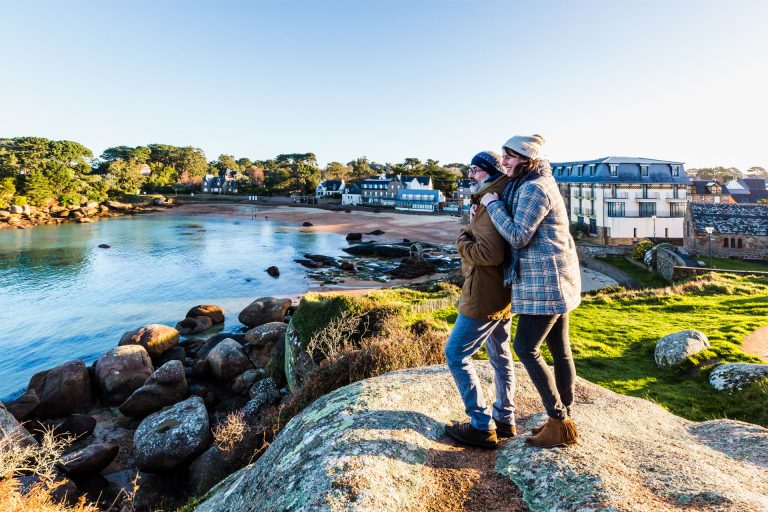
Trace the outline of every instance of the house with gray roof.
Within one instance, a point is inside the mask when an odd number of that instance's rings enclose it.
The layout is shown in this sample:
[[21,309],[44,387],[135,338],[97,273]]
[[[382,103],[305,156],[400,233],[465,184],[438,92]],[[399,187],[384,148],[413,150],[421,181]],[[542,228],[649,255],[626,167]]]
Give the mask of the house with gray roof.
[[374,204],[388,206],[395,206],[399,190],[433,190],[433,183],[431,177],[427,176],[411,176],[395,174],[383,174],[381,175],[364,180],[362,184],[362,198],[364,204]]
[[[685,219],[685,229],[684,244],[687,249],[702,255],[708,255],[711,246],[712,255],[718,257],[733,257],[741,259],[761,259],[768,260],[768,205],[748,204],[718,204],[690,203]],[[708,233],[707,228],[711,228],[712,234]]]
[[726,187],[734,202],[739,203],[757,203],[762,200],[768,200],[768,189],[766,186],[766,180],[762,178],[746,178],[733,180],[727,183]]
[[553,174],[562,194],[572,222],[587,224],[589,233],[598,243],[611,244],[624,244],[633,243],[644,237],[681,243],[683,239],[683,221],[688,201],[688,188],[691,180],[685,174],[683,162],[629,157],[606,157],[601,159],[551,163]]
[[720,204],[735,203],[728,189],[715,179],[702,179],[696,178],[691,181],[689,189],[690,202]]
[[343,194],[345,187],[345,180],[341,179],[333,179],[329,180],[325,180],[318,184],[315,195],[317,197],[321,197],[330,196],[334,194]]

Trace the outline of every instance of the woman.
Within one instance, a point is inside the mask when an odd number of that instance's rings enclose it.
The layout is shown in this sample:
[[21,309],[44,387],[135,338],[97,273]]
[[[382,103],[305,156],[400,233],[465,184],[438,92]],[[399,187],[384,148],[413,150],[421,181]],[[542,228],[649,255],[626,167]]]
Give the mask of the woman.
[[[577,307],[581,299],[580,270],[574,243],[569,231],[569,220],[565,205],[547,161],[541,158],[544,139],[540,135],[511,137],[503,146],[503,165],[510,180],[501,197],[494,193],[484,195],[480,202],[485,205],[495,227],[509,244],[504,266],[504,284],[512,287],[512,312],[519,314],[514,343],[514,348],[540,395],[549,418],[546,423],[534,429],[525,442],[542,448],[576,443],[577,437],[575,425],[570,417],[573,400],[576,374],[568,336],[568,313]],[[553,357],[554,375],[544,361],[539,350],[545,340]]]

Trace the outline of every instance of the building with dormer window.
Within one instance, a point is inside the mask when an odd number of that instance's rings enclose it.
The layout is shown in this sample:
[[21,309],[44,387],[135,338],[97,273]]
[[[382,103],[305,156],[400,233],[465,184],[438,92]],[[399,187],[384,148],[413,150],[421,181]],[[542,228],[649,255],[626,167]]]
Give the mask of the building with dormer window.
[[342,178],[337,180],[326,180],[317,185],[315,196],[318,197],[323,197],[330,196],[334,194],[343,194],[345,189],[345,182]]
[[551,163],[553,175],[558,183],[572,222],[587,224],[589,233],[597,242],[607,244],[622,244],[633,243],[643,238],[661,239],[682,242],[684,218],[689,197],[688,193],[690,180],[684,173],[684,163],[643,158],[608,157],[595,160]]

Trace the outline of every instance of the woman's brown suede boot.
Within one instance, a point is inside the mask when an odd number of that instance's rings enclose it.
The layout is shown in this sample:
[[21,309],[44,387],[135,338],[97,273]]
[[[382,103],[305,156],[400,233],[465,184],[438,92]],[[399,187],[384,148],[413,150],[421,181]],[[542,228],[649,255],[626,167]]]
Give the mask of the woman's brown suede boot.
[[530,445],[546,448],[565,445],[575,444],[578,438],[575,425],[571,419],[560,420],[553,418],[549,418],[543,428],[538,434],[528,437],[525,442]]

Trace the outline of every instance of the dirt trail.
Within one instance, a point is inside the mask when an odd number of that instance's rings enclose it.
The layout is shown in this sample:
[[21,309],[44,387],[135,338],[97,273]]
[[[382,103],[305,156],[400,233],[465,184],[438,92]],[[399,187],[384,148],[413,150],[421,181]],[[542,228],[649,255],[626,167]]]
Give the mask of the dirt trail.
[[763,361],[768,362],[768,326],[763,326],[746,336],[741,348],[746,352],[760,357]]

